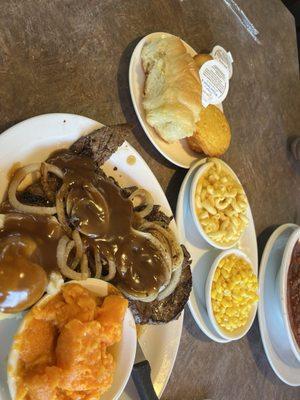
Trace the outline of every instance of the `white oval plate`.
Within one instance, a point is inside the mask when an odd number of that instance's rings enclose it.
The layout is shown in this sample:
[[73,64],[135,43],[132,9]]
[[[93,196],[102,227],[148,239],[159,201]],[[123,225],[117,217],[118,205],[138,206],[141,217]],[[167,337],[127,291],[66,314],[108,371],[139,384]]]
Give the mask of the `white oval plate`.
[[[29,119],[14,126],[0,135],[0,201],[5,193],[8,182],[8,170],[17,162],[24,164],[45,160],[50,153],[57,149],[67,147],[80,137],[104,125],[85,117],[69,114],[46,114]],[[146,357],[150,362],[152,374],[152,379],[156,393],[160,396],[165,388],[173,367],[177,353],[181,335],[183,319],[183,312],[179,319],[160,326],[147,326],[141,335],[139,341]],[[131,185],[137,185],[151,192],[155,202],[161,205],[164,212],[168,215],[173,214],[163,191],[153,173],[139,154],[129,143],[125,142],[103,166],[104,171],[115,178],[122,186]],[[21,319],[0,320],[0,400],[10,400],[6,381],[6,370],[7,356],[15,333]],[[138,400],[139,398],[131,379],[120,398],[122,400]],[[131,154],[135,157],[136,162],[132,165],[128,163],[127,159]],[[176,223],[172,221],[169,227],[177,233]]]
[[[168,143],[164,141],[146,121],[145,114],[142,103],[144,87],[145,76],[141,60],[141,52],[144,45],[147,40],[156,37],[174,36],[170,34],[162,32],[156,32],[146,36],[138,43],[133,52],[131,57],[129,69],[129,84],[131,96],[134,108],[138,118],[146,134],[152,143],[163,156],[171,162],[178,166],[185,168],[189,168],[194,161],[199,159],[201,155],[191,150],[189,147],[186,139],[182,139],[173,143]],[[181,39],[188,52],[192,56],[196,55],[197,53],[194,49]],[[223,111],[222,105],[221,104],[217,106]]]
[[[180,241],[184,243],[191,255],[192,263],[193,286],[188,303],[191,312],[199,328],[209,337],[213,340],[220,343],[226,343],[230,341],[221,337],[216,331],[210,321],[206,307],[205,292],[206,279],[214,260],[222,250],[219,250],[209,245],[200,235],[194,222],[190,209],[190,189],[194,174],[200,165],[204,163],[206,158],[193,164],[185,177],[181,186],[177,202],[176,215],[176,220],[180,237]],[[247,215],[249,221],[248,225],[240,240],[235,247],[241,250],[248,256],[252,263],[255,273],[258,274],[258,260],[256,236],[253,218],[249,205]],[[234,173],[228,165],[226,164],[229,169]]]
[[258,313],[259,327],[265,352],[271,366],[276,374],[282,381],[291,386],[300,386],[300,363],[296,358],[292,351],[282,318],[279,296],[276,285],[276,277],[281,265],[283,255],[286,244],[290,236],[298,226],[294,224],[284,224],[276,229],[270,237],[265,247],[260,264],[259,285],[259,293],[260,299],[258,307]]

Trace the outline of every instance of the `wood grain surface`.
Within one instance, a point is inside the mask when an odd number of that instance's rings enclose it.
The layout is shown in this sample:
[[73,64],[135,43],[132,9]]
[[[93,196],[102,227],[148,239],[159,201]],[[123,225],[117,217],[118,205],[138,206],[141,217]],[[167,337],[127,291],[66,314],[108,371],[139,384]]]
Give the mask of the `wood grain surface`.
[[[254,40],[223,0],[139,0],[117,0],[113,1],[89,0],[0,0],[0,132],[20,121],[39,114],[55,112],[66,112],[84,115],[108,125],[130,121],[135,127],[129,140],[141,153],[157,177],[174,209],[179,189],[186,171],[176,167],[164,159],[149,142],[138,122],[131,102],[128,85],[128,67],[131,54],[140,37],[155,31],[165,31],[178,35],[199,52],[208,51],[218,43],[233,53],[234,71],[224,109],[232,129],[232,142],[228,152],[224,158],[237,173],[247,192],[253,211],[257,233],[259,238],[268,227],[289,222],[300,222],[300,164],[293,161],[288,150],[290,138],[300,134],[300,107],[299,68],[297,56],[296,37],[293,18],[279,0],[236,0],[258,31],[260,44]],[[217,400],[275,399],[279,400],[300,399],[300,389],[285,386],[274,374],[266,359],[256,321],[247,337],[237,342],[223,345],[212,342],[196,326],[188,310],[186,310],[182,338],[177,360],[163,399],[176,400],[196,400],[206,398]]]

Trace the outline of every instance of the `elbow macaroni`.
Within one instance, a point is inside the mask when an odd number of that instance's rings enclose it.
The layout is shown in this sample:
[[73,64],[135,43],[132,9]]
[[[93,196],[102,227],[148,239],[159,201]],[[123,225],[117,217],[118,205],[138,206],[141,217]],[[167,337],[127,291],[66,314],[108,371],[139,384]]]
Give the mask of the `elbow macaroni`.
[[195,198],[196,212],[200,223],[205,232],[212,240],[218,244],[227,246],[233,244],[240,238],[248,223],[248,219],[246,215],[248,204],[243,188],[227,168],[223,166],[219,160],[212,158],[209,162],[210,166],[206,172],[199,180],[197,184]]

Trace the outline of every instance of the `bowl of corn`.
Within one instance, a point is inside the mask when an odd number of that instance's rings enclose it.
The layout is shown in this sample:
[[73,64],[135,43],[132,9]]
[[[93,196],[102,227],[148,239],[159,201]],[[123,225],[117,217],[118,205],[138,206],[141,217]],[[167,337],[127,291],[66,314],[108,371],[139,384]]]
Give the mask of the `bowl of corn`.
[[208,243],[214,247],[221,249],[233,248],[239,240],[248,224],[248,218],[247,214],[249,206],[244,190],[237,177],[229,166],[220,159],[210,158],[201,166],[195,174],[191,185],[190,194],[190,206],[193,219],[200,234]]
[[220,336],[229,340],[237,340],[244,336],[250,328],[254,320],[257,308],[258,296],[258,281],[251,262],[247,256],[242,251],[235,249],[231,249],[222,252],[215,260],[208,275],[206,283],[206,304],[209,317],[215,329]]

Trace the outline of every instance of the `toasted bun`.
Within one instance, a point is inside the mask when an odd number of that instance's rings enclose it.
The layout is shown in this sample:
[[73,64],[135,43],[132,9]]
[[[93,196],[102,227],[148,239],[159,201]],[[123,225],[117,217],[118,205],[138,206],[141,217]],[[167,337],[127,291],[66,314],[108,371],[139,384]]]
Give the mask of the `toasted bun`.
[[231,136],[230,128],[227,120],[224,114],[214,105],[210,105],[201,111],[200,118],[196,125],[196,130],[193,135],[187,139],[190,147],[193,151],[204,153],[209,156],[220,156],[226,152],[230,144]]
[[183,44],[179,38],[172,36],[168,36],[164,38],[158,38],[151,40],[144,45],[141,55],[142,59],[142,63],[146,76],[144,91],[143,107],[144,107],[147,121],[160,135],[166,142],[172,142],[185,137],[191,136],[195,130],[196,123],[199,119],[199,115],[202,107],[201,102],[201,85],[197,69],[194,60],[187,52]]
[[213,60],[213,57],[211,55],[207,54],[199,54],[194,56],[194,60],[198,69],[200,69],[204,63],[208,61]]

